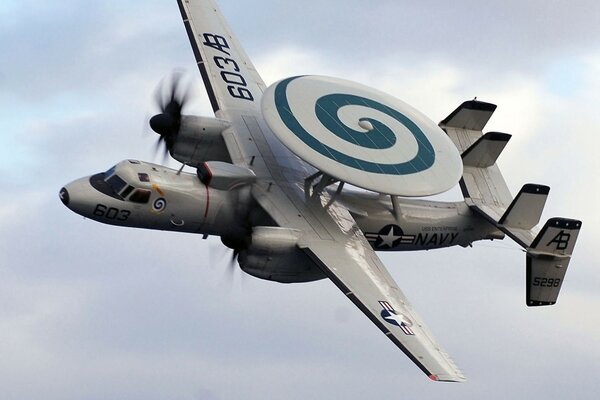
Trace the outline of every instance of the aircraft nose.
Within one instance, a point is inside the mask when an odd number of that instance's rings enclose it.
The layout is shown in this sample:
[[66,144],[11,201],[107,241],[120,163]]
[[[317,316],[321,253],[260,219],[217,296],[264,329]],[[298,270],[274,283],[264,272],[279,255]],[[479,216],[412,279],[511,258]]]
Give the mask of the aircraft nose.
[[62,188],[61,188],[59,193],[59,197],[64,205],[67,206],[68,206],[70,198],[69,199],[69,194],[68,190],[64,187]]
[[89,207],[89,204],[92,198],[93,190],[89,183],[89,177],[78,179],[62,187],[59,192],[59,198],[64,205],[71,210],[79,214],[86,212]]

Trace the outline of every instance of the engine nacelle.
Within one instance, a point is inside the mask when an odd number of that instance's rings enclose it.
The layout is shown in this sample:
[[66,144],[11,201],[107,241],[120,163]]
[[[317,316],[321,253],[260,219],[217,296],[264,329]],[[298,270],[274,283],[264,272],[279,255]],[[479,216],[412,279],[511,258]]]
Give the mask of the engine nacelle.
[[181,124],[175,140],[170,152],[171,156],[177,160],[185,164],[196,168],[206,161],[219,161],[231,163],[231,160],[221,133],[229,127],[229,122],[220,119],[205,117],[183,115],[181,118]]
[[240,251],[238,258],[241,269],[257,278],[285,283],[306,282],[322,279],[326,277],[320,268],[297,246],[298,240],[302,233],[298,230],[276,227],[255,227],[251,236],[251,242],[247,248]]

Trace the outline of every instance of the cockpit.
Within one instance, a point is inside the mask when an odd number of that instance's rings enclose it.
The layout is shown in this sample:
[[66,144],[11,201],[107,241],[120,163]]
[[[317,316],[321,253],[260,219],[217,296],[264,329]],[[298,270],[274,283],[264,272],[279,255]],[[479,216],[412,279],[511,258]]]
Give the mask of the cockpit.
[[[96,174],[90,177],[90,184],[97,190],[106,195],[122,201],[129,201],[135,203],[144,204],[149,201],[152,191],[148,188],[150,184],[150,178],[148,174],[143,172],[136,172],[128,169],[121,163],[112,167],[105,172]],[[133,160],[129,160],[125,163],[136,164],[140,162]]]

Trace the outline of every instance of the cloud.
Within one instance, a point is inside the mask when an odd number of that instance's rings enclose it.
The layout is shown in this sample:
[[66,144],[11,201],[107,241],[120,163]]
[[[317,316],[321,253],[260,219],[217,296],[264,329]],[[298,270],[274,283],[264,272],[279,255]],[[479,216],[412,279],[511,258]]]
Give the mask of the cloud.
[[[570,55],[585,54],[592,48],[598,49],[598,33],[593,15],[597,15],[599,6],[591,1],[578,1],[577,5],[558,2],[531,1],[526,4],[514,1],[489,1],[484,4],[467,0],[444,4],[434,1],[411,2],[381,1],[366,6],[363,1],[310,2],[295,5],[272,2],[261,3],[260,7],[254,4],[223,4],[223,9],[240,37],[245,38],[250,49],[259,48],[263,51],[290,44],[308,46],[336,57],[340,62],[359,67],[364,62],[377,61],[383,56],[394,54],[402,58],[407,66],[420,59],[438,57],[444,60],[457,60],[461,69],[482,65],[498,74],[511,69],[521,69],[535,75],[541,66],[558,55],[566,53]],[[267,39],[254,26],[269,26],[272,33]]]
[[[409,397],[450,399],[567,396],[588,397],[595,389],[594,368],[599,357],[598,276],[595,270],[598,214],[595,210],[598,136],[597,94],[600,88],[600,57],[595,2],[456,2],[452,3],[379,1],[368,6],[356,0],[290,4],[270,1],[255,3],[221,1],[223,11],[268,83],[296,74],[324,74],[355,80],[390,93],[419,108],[437,122],[462,102],[475,96],[499,106],[488,128],[515,134],[499,161],[513,193],[526,181],[549,184],[553,187],[544,216],[565,215],[585,220],[559,303],[548,310],[524,307],[524,255],[510,242],[479,243],[474,248],[380,255],[439,340],[471,379],[466,385],[433,385],[328,281],[302,285],[278,285],[235,273],[233,285],[227,284],[227,262],[220,259],[215,238],[204,241],[194,235],[121,229],[85,220],[66,209],[57,199],[58,188],[72,179],[104,169],[124,158],[152,159],[153,133],[143,136],[155,84],[174,67],[183,66],[196,76],[193,58],[174,2],[151,1],[134,7],[121,2],[89,3],[74,0],[51,6],[29,2],[3,3],[0,47],[9,50],[0,62],[0,107],[4,124],[1,181],[6,194],[0,209],[0,391],[1,398],[196,398],[209,399],[283,397],[382,397],[400,393]],[[212,115],[205,95],[199,95],[189,112]],[[203,89],[197,77],[192,86]]]

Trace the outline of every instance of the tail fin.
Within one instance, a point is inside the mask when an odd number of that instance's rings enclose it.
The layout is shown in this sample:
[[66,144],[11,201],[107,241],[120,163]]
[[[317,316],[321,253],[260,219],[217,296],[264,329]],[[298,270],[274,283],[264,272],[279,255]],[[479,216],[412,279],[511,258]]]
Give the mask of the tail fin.
[[467,100],[438,125],[445,131],[462,153],[463,167],[463,175],[460,184],[466,203],[471,209],[514,240],[527,251],[527,279],[526,302],[528,306],[552,305],[556,302],[581,225],[581,221],[563,218],[551,218],[538,234],[535,227],[539,222],[549,191],[549,186],[533,184],[525,184],[514,200],[512,197],[496,161],[511,136],[503,133],[489,132],[484,135],[482,131],[496,108],[493,104]]
[[494,132],[488,132],[477,140],[475,143],[462,153],[462,159],[464,167],[470,167],[485,168],[490,167],[495,164],[498,157],[512,136],[506,133]]
[[462,153],[463,169],[463,176],[460,182],[461,189],[468,205],[476,209],[492,223],[496,223],[502,216],[511,203],[512,197],[496,161],[510,139],[512,135],[496,132],[489,132],[480,137]]
[[464,102],[439,124],[443,128],[454,128],[464,130],[482,131],[495,110],[497,105],[474,100]]
[[531,245],[527,250],[526,291],[526,305],[531,306],[537,306],[552,305],[556,303],[582,223],[577,220],[562,218],[553,218],[548,220]]
[[546,202],[550,188],[547,186],[535,184],[525,184],[522,188],[499,221],[498,223],[508,228],[530,229],[536,226],[540,221],[542,212]]
[[477,209],[491,222],[496,222],[510,204],[512,197],[504,179],[496,163],[498,157],[510,139],[512,135],[496,132],[489,132],[480,137],[462,153],[463,167],[463,177],[459,183],[467,204]]

